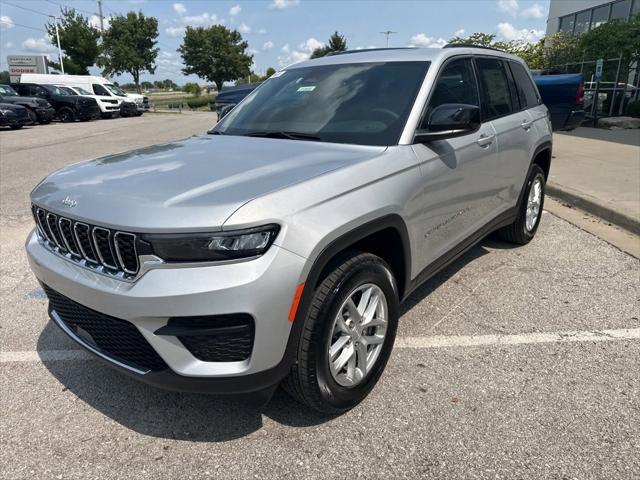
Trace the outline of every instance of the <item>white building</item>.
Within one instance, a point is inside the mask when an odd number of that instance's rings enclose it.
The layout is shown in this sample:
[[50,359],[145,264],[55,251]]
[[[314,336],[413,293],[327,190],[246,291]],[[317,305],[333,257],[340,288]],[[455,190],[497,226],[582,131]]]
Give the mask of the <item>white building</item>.
[[549,12],[546,33],[548,35],[563,31],[577,35],[608,21],[616,19],[629,20],[632,16],[640,14],[640,0],[550,0]]

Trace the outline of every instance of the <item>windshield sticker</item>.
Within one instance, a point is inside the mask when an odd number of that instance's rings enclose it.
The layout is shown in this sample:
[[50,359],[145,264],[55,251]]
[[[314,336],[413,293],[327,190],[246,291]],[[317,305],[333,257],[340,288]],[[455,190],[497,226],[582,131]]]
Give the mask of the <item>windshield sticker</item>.
[[302,86],[297,89],[298,92],[311,92],[317,87],[315,86]]

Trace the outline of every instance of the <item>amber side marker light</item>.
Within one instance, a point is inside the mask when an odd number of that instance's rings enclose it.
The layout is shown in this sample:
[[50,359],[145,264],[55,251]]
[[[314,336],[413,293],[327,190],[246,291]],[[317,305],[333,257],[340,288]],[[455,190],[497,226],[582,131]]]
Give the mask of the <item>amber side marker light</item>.
[[301,283],[297,287],[291,306],[288,318],[289,322],[293,322],[295,318],[299,304],[305,284]]

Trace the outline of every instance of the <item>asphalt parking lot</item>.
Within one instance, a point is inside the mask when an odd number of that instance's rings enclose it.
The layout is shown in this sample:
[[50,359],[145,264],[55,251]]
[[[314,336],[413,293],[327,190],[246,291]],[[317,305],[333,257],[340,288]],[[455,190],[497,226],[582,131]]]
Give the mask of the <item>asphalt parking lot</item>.
[[81,351],[48,321],[45,297],[28,269],[22,243],[32,227],[27,194],[46,173],[69,163],[204,132],[213,124],[213,114],[155,115],[82,124],[42,126],[0,133],[0,362],[2,394],[0,478],[150,478],[444,478],[567,479],[640,478],[640,267],[637,259],[546,211],[537,237],[526,247],[517,248],[487,239],[419,289],[404,304],[395,351],[378,386],[364,403],[340,417],[326,417],[304,409],[280,391],[263,411],[243,400],[159,391],[118,374]]

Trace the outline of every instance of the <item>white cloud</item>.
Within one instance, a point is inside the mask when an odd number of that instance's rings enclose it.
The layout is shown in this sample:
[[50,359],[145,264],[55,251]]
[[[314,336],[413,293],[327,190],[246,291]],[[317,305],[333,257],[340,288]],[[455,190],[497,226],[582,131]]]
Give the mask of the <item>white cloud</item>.
[[266,42],[265,42],[263,46],[263,50],[265,51],[270,50],[274,47],[274,43],[270,40]]
[[271,4],[270,3],[269,8],[274,9],[282,10],[299,5],[300,1],[301,0],[273,0]]
[[[279,65],[283,67],[288,65],[309,59],[311,52],[307,51],[290,50],[289,44],[285,44],[281,49],[282,55],[278,56],[278,61]],[[305,45],[308,41],[307,42],[300,45]]]
[[246,50],[250,55],[254,55],[254,56],[258,54],[259,52],[258,50],[251,48],[250,48]]
[[460,29],[456,31],[455,31],[453,35],[455,37],[460,37],[464,36],[465,32],[465,29]]
[[4,46],[8,49],[13,47],[14,46],[13,42],[9,41],[10,42],[6,42]]
[[37,38],[30,37],[21,43],[22,48],[29,51],[46,53],[47,52],[52,52],[57,51],[56,47],[55,47],[50,43],[48,38],[45,37]]
[[510,15],[510,16],[515,17],[519,9],[518,0],[497,0],[496,8],[498,12]]
[[420,47],[437,48],[441,48],[448,43],[444,38],[438,37],[430,37],[423,33],[419,33],[411,37],[409,46],[414,47],[418,46]]
[[[96,15],[92,15],[89,19],[88,21],[90,25],[97,29],[100,29],[100,20],[98,16]],[[104,28],[105,30],[109,28],[110,22],[112,17],[108,16],[103,18]]]
[[324,43],[312,37],[299,45],[299,48],[304,51],[311,53],[312,52],[316,49],[324,46]]
[[232,7],[231,7],[229,11],[229,15],[234,16],[238,15],[241,11],[242,10],[240,6],[241,5],[236,5]]
[[187,11],[186,7],[181,3],[174,3],[173,5],[173,9],[177,14],[181,16],[185,14]]
[[517,29],[511,24],[507,22],[502,22],[497,25],[497,32],[499,39],[508,41],[515,40],[520,40],[531,43],[539,41],[544,35],[544,30],[526,29],[527,28]]
[[267,33],[267,30],[265,28],[261,28],[255,32],[262,35]]
[[165,29],[165,33],[171,37],[176,38],[184,35],[185,29],[185,27],[179,26],[177,27],[168,27]]
[[238,27],[238,31],[243,34],[247,34],[251,32],[251,27],[247,25],[244,23],[243,23]]
[[0,17],[0,28],[5,28],[9,29],[14,27],[14,23],[10,16],[2,15]]
[[520,12],[520,17],[528,20],[541,19],[545,17],[545,12],[542,6],[536,3],[525,9]]
[[183,22],[186,24],[203,25],[217,23],[218,19],[216,14],[211,14],[204,12],[198,15],[188,16],[182,17]]

